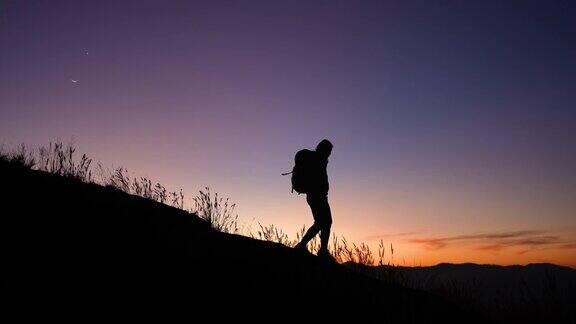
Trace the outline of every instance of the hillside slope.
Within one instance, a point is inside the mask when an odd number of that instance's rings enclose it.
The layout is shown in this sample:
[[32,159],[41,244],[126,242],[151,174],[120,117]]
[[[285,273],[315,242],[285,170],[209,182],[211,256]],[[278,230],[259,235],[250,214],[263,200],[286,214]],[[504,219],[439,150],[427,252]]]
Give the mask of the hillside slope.
[[[144,315],[152,311],[164,311],[193,319],[205,315],[220,319],[248,319],[267,322],[282,319],[301,319],[304,313],[312,312],[310,319],[326,310],[325,319],[347,316],[380,322],[451,322],[476,320],[437,297],[420,292],[387,285],[338,265],[325,263],[313,256],[300,254],[282,245],[214,231],[201,219],[178,209],[102,186],[84,183],[38,171],[33,171],[0,162],[2,213],[0,217],[0,231],[2,247],[2,293],[12,309],[26,308],[38,313],[41,309],[58,316],[75,312],[86,315],[101,315],[116,312]],[[261,315],[276,310],[276,317],[270,318]]]

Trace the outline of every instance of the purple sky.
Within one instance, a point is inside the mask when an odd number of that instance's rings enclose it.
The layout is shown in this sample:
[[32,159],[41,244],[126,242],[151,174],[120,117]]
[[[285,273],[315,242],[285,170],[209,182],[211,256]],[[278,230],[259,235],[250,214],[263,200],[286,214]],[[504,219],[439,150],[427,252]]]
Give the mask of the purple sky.
[[[547,261],[574,265],[576,258],[576,36],[576,8],[571,1],[466,2],[458,1],[243,1],[55,1],[9,0],[0,2],[0,142],[10,146],[22,142],[35,146],[73,138],[79,148],[108,165],[124,165],[136,174],[148,176],[192,194],[207,184],[238,203],[240,216],[248,222],[275,223],[290,233],[312,221],[304,199],[290,194],[289,179],[279,174],[292,168],[293,154],[302,147],[313,147],[325,137],[336,145],[329,166],[335,231],[353,239],[374,241],[381,237],[398,245],[402,256],[426,263],[457,261],[504,263]],[[489,249],[494,238],[503,236],[502,248]]]

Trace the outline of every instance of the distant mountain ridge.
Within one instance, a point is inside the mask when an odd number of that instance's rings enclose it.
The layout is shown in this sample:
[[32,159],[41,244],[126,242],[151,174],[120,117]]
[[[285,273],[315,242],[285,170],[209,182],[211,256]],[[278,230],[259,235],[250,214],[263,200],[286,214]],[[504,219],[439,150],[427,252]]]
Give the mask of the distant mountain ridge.
[[399,283],[403,286],[436,293],[457,300],[462,304],[473,309],[485,309],[487,313],[492,313],[493,319],[499,322],[539,322],[543,321],[567,323],[573,323],[576,319],[576,269],[564,266],[546,263],[537,263],[525,265],[511,265],[507,266],[466,263],[461,264],[441,263],[437,265],[425,267],[377,266],[348,265],[365,274],[386,280]]
[[437,265],[426,267],[397,267],[398,270],[409,276],[420,276],[435,277],[454,280],[479,280],[496,284],[498,280],[503,280],[502,284],[508,283],[509,284],[519,281],[526,281],[530,282],[543,281],[551,277],[559,281],[564,285],[576,284],[576,269],[564,266],[547,263],[535,263],[524,265],[498,265],[465,263],[461,264],[441,263]]
[[492,267],[499,267],[503,268],[516,267],[541,267],[562,268],[572,270],[576,270],[576,268],[568,266],[555,264],[551,263],[529,263],[525,265],[516,264],[510,265],[487,264],[475,263],[471,262],[461,263],[455,263],[444,262],[431,266],[426,266],[422,268],[427,268],[443,266],[469,266]]

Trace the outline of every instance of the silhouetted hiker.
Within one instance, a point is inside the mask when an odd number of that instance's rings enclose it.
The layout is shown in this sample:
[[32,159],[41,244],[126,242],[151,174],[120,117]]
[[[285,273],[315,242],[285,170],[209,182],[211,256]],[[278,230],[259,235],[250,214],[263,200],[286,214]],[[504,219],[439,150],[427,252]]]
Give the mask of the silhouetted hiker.
[[316,235],[320,232],[321,245],[317,255],[334,261],[328,250],[328,245],[332,221],[331,212],[327,197],[329,186],[327,171],[328,157],[330,156],[333,146],[331,142],[324,138],[317,146],[315,151],[305,150],[301,150],[296,153],[295,164],[292,174],[292,188],[299,193],[306,193],[306,199],[311,209],[314,219],[314,223],[307,231],[300,242],[294,248],[301,250],[306,250],[307,243]]

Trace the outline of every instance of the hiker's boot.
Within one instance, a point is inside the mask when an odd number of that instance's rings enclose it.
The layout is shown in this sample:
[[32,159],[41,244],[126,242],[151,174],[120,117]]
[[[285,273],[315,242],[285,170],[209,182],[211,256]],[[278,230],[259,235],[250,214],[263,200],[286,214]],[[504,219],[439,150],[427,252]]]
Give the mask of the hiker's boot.
[[294,247],[294,249],[301,250],[306,248],[306,246],[307,245],[303,244],[303,242],[301,242],[297,243]]
[[298,251],[299,252],[305,253],[309,253],[307,249],[307,245],[305,243],[301,242],[300,242],[294,246],[294,249]]
[[325,250],[320,250],[317,255],[320,258],[324,260],[328,261],[332,263],[337,263],[335,258],[331,255],[327,249]]

